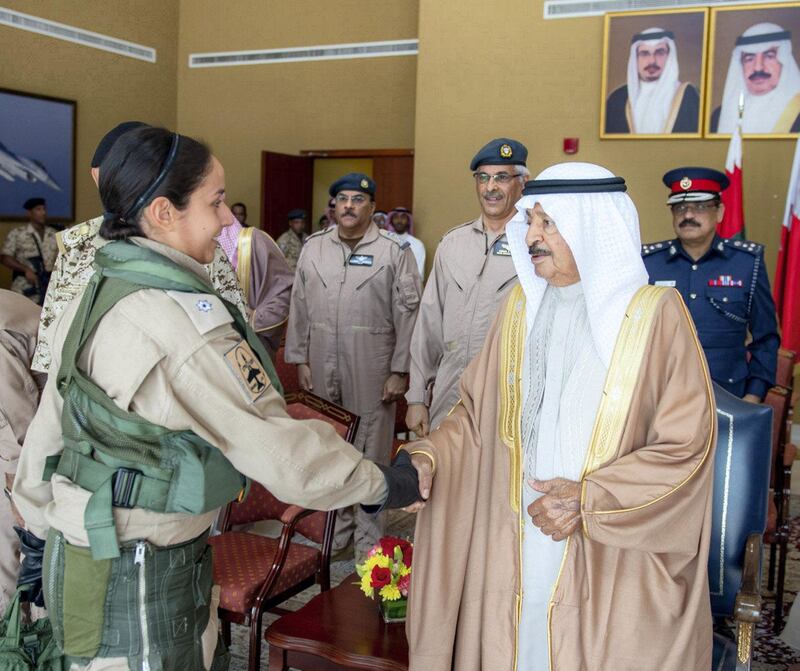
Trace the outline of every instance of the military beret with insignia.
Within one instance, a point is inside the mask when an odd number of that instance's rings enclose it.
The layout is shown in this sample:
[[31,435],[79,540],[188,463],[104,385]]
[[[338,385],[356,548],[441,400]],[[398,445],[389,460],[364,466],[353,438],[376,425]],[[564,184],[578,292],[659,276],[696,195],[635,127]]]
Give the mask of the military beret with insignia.
[[470,170],[474,171],[479,167],[483,165],[526,165],[528,150],[521,142],[508,138],[497,138],[492,140],[481,148],[473,158],[470,164]]
[[307,219],[307,215],[306,211],[302,209],[297,208],[289,211],[288,214],[288,220],[299,219]]
[[666,203],[670,205],[681,202],[699,202],[711,200],[719,197],[721,192],[729,186],[729,180],[725,174],[717,170],[700,167],[684,167],[671,170],[663,176],[663,182],[671,190]]
[[376,183],[368,176],[361,173],[348,173],[334,182],[329,189],[329,193],[331,197],[335,197],[340,191],[348,190],[353,191],[359,191],[374,196],[376,189]]
[[40,197],[33,197],[28,199],[24,202],[23,207],[26,210],[31,210],[36,207],[42,205],[46,205],[45,199]]

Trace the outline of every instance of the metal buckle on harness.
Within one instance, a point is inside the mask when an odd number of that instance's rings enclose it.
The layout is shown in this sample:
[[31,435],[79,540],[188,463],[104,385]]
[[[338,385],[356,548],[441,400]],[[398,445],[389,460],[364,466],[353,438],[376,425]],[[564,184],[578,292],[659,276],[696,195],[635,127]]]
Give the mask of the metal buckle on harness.
[[130,500],[133,493],[135,483],[138,476],[143,475],[141,471],[135,469],[119,468],[112,477],[112,505],[115,507],[127,508],[129,509],[134,507]]

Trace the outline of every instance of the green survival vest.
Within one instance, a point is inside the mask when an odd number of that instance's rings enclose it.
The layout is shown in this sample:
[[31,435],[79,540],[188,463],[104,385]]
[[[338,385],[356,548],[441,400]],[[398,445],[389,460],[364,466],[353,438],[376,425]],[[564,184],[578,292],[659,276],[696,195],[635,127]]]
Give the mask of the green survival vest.
[[[96,271],[86,288],[62,349],[62,360],[57,377],[58,389],[64,400],[62,415],[63,451],[47,459],[44,477],[47,481],[55,472],[92,493],[85,509],[84,523],[94,560],[120,557],[112,509],[139,507],[157,512],[200,514],[221,506],[246,493],[249,484],[218,449],[190,430],[174,431],[147,421],[135,414],[121,409],[77,367],[77,362],[85,342],[104,315],[121,299],[137,291],[148,288],[218,295],[213,289],[196,275],[155,252],[126,241],[113,241],[98,250],[95,259]],[[283,393],[270,359],[258,338],[235,306],[220,298],[233,319],[235,327],[256,354],[276,390]]]

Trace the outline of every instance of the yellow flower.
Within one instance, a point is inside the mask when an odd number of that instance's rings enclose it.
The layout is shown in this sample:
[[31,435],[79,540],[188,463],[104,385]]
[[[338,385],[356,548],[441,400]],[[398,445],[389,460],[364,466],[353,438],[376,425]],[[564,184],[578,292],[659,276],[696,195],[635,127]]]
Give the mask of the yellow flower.
[[360,584],[360,588],[365,595],[370,598],[374,598],[374,589],[371,584],[371,571],[364,573],[361,577]]
[[400,599],[401,595],[399,588],[394,584],[388,584],[381,588],[379,594],[383,600],[392,601]]

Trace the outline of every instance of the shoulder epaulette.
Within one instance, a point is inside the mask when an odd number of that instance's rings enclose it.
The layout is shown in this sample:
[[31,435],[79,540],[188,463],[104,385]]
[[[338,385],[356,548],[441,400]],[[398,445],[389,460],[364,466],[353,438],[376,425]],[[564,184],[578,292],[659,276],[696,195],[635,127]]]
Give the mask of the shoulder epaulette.
[[100,227],[103,221],[103,217],[98,217],[75,225],[56,234],[56,238],[59,249],[62,253],[68,248],[73,248],[79,246],[92,239],[99,233]]
[[321,237],[329,233],[333,230],[333,225],[327,228],[313,233],[306,238],[306,243],[315,238]]
[[764,248],[761,244],[747,240],[733,239],[723,239],[724,244],[728,247],[737,250],[750,253],[751,255],[757,256],[762,253]]
[[389,239],[395,243],[399,246],[402,251],[410,247],[410,242],[401,240],[396,233],[383,229],[379,229],[379,233],[385,237]]
[[648,256],[655,253],[669,250],[674,240],[667,240],[654,243],[642,244],[641,249],[641,253],[643,257]]
[[469,226],[473,224],[475,220],[472,220],[465,222],[454,227],[445,232],[440,240],[443,240],[452,233],[465,227]]

